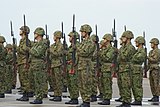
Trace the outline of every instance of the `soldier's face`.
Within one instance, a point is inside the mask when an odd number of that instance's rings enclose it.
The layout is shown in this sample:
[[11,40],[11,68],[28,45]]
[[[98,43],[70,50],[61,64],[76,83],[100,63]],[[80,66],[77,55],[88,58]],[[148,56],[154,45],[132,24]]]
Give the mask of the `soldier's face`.
[[154,48],[155,45],[153,44],[155,43],[151,43],[151,48]]
[[56,37],[54,35],[53,40],[56,41]]
[[139,43],[135,41],[136,48],[137,47],[139,46]]
[[23,31],[21,30],[20,29],[19,35],[23,35]]
[[72,43],[73,38],[72,37],[71,35],[69,38],[70,43]]
[[87,33],[85,32],[81,32],[81,35],[83,38],[86,37]]
[[122,37],[122,43],[126,43],[127,42],[127,38],[126,37]]

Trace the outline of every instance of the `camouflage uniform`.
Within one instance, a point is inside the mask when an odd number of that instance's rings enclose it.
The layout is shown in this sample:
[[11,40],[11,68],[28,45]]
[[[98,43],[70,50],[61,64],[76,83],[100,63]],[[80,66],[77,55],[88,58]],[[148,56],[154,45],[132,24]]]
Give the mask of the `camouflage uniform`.
[[91,79],[90,79],[92,75],[91,69],[92,71],[92,65],[93,67],[91,59],[95,48],[94,47],[93,43],[89,36],[92,31],[91,27],[89,25],[85,24],[86,25],[81,26],[81,29],[80,30],[83,35],[82,34],[83,38],[85,35],[85,38],[79,46],[77,52],[79,59],[78,66],[78,70],[79,86],[81,87],[79,87],[81,95],[83,102],[80,107],[90,107],[90,100],[91,92],[90,88],[91,84]]
[[54,34],[54,38],[59,39],[59,41],[57,41],[53,44],[50,47],[50,51],[51,67],[51,74],[52,80],[54,84],[51,84],[54,86],[52,86],[54,89],[54,96],[56,96],[52,99],[49,100],[54,101],[61,101],[62,99],[61,100],[62,92],[62,67],[61,69],[62,65],[62,61],[63,47],[62,42],[61,44],[60,39],[62,36],[62,32],[60,31],[55,31]]
[[[143,74],[142,65],[144,62],[146,57],[146,53],[144,47],[143,49],[143,46],[145,42],[144,38],[141,36],[139,36],[135,39],[136,45],[138,48],[136,51],[137,52],[133,55],[132,59],[131,63],[132,61],[132,68],[131,72],[132,72],[131,78],[132,90],[134,97],[135,101],[131,104],[134,105],[142,105],[142,104],[141,100],[142,102],[143,92],[142,82],[143,80]],[[142,46],[142,47],[138,47],[140,46]]]
[[121,91],[122,103],[123,101],[122,105],[116,107],[126,106],[130,106],[131,98],[131,61],[133,54],[134,56],[135,51],[136,51],[134,46],[131,43],[127,42],[128,40],[133,38],[133,33],[130,31],[125,31],[122,35],[122,41],[125,37],[126,40],[124,45],[119,52],[118,58],[119,68],[118,73],[119,71],[119,80],[122,82],[121,87]]
[[14,76],[13,68],[13,64],[12,66],[13,62],[13,58],[12,45],[11,44],[7,44],[6,47],[6,48],[8,52],[7,51],[6,62],[6,81],[7,85],[6,83],[7,87],[7,90],[6,88],[7,93],[11,93],[12,86],[13,82],[11,81],[15,81],[13,79],[15,75]]
[[0,57],[1,55],[0,60],[0,88],[1,86],[0,91],[0,98],[4,98],[5,97],[4,93],[6,88],[5,77],[6,73],[5,75],[6,65],[5,59],[6,59],[7,52],[4,46],[3,45],[4,41],[5,43],[5,38],[2,36],[0,36]]
[[45,87],[47,83],[47,76],[45,71],[46,67],[45,69],[46,66],[44,65],[45,61],[45,56],[46,58],[45,54],[47,49],[47,41],[45,40],[43,40],[43,36],[45,33],[43,28],[39,27],[34,31],[35,39],[39,37],[41,37],[41,39],[34,44],[30,50],[29,48],[30,57],[31,61],[30,64],[32,65],[29,70],[32,71],[33,74],[29,76],[33,76],[34,86],[35,91],[35,95],[36,99],[32,102],[30,103],[33,104],[42,104],[43,95],[44,95],[46,91],[46,87]]
[[[112,47],[111,43],[113,40],[113,36],[110,34],[105,34],[103,38],[105,42],[105,47],[101,50],[100,49],[100,53],[99,57],[100,55],[101,65],[102,78],[103,94],[103,101],[98,103],[98,104],[103,105],[110,105],[110,100],[112,97],[112,69],[113,71],[112,65],[114,57],[115,49],[116,48]],[[106,45],[106,43],[107,43],[109,44]]]
[[75,33],[71,32],[70,32],[68,36],[70,36],[71,39],[72,37],[72,41],[69,41],[73,43],[69,46],[67,57],[67,78],[68,88],[70,96],[71,101],[70,99],[70,101],[65,103],[66,104],[78,104],[79,91],[78,86],[78,79],[77,66],[78,58],[76,54],[75,64],[74,66],[72,62],[73,58],[72,60],[73,50],[74,50],[73,45],[74,35],[76,36],[76,47],[78,47],[80,43],[77,41],[78,38],[79,40],[79,35],[76,31]]
[[155,102],[159,101],[159,97],[160,93],[159,89],[160,83],[160,71],[159,73],[160,69],[159,65],[160,63],[160,49],[158,49],[159,40],[157,38],[153,38],[153,40],[152,38],[150,42],[152,47],[152,45],[156,45],[156,48],[153,48],[149,53],[148,59],[149,73],[150,86],[153,97],[151,100],[148,101],[151,101]]

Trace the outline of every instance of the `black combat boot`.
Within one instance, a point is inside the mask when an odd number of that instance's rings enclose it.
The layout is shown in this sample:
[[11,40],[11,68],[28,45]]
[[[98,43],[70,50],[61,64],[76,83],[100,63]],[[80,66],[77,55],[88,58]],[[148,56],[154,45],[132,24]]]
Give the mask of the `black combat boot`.
[[121,105],[115,107],[130,107],[132,106],[128,103],[123,102]]
[[142,102],[140,101],[135,101],[130,104],[132,105],[136,105],[139,106],[137,105],[142,106]]
[[65,84],[62,89],[62,92],[67,92],[67,86]]
[[94,102],[98,101],[97,100],[97,96],[95,95],[91,95],[91,100],[89,101]]
[[75,107],[90,107],[90,102],[83,102],[81,105]]
[[28,92],[28,97],[34,97],[34,92]]
[[159,96],[154,96],[149,100],[147,101],[151,102],[159,102]]
[[118,98],[120,99],[115,99],[116,102],[122,102],[122,97]]
[[5,94],[3,93],[1,93],[0,96],[0,98],[5,98]]
[[50,90],[49,88],[48,92],[53,92],[53,90],[54,92],[53,87],[50,86]]
[[53,99],[49,99],[50,101],[61,102],[62,100],[61,96],[55,96]]
[[99,98],[103,98],[103,94],[101,93],[96,97]]
[[11,89],[4,92],[7,94],[12,94],[12,90]]
[[22,97],[15,100],[20,101],[29,101],[29,97],[28,97],[27,93],[24,93]]
[[41,100],[36,100],[38,99],[34,100],[33,102],[30,102],[30,104],[42,104],[44,102]]
[[66,104],[77,105],[79,103],[78,100],[79,99],[72,99],[69,101],[64,103]]
[[108,99],[103,100],[102,102],[98,102],[99,105],[110,105],[110,100]]

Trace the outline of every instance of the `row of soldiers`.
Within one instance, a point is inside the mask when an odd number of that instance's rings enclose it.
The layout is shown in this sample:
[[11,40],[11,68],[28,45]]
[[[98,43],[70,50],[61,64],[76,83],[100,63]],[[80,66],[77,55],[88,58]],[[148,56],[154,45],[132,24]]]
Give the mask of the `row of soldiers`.
[[[17,99],[19,101],[29,101],[30,94],[34,94],[36,98],[31,104],[41,104],[44,102],[42,100],[48,89],[48,85],[47,81],[49,81],[51,87],[53,87],[54,95],[53,99],[50,99],[50,101],[62,101],[62,87],[65,82],[64,78],[66,78],[68,90],[69,90],[71,100],[64,104],[78,104],[79,91],[80,92],[83,102],[79,107],[90,107],[90,102],[97,101],[97,86],[100,93],[99,97],[102,97],[102,102],[98,102],[99,105],[110,105],[110,101],[112,98],[112,74],[116,71],[117,75],[118,85],[120,94],[120,98],[115,101],[123,102],[119,107],[130,107],[130,105],[142,105],[143,91],[142,83],[143,77],[143,72],[142,65],[147,57],[148,61],[148,68],[147,68],[150,72],[150,81],[151,89],[153,97],[150,101],[155,102],[159,102],[159,96],[160,92],[159,87],[159,73],[160,51],[158,48],[159,41],[156,37],[150,40],[152,50],[149,53],[148,58],[146,52],[144,48],[145,40],[143,36],[138,36],[135,40],[135,44],[137,49],[132,45],[131,41],[134,37],[133,33],[128,30],[123,33],[120,39],[120,43],[121,47],[118,49],[112,46],[113,39],[113,35],[108,33],[103,36],[103,40],[99,44],[99,50],[97,45],[97,35],[91,35],[92,29],[90,25],[86,24],[81,26],[80,30],[83,40],[79,43],[80,35],[74,30],[68,34],[71,45],[68,48],[66,43],[61,44],[61,38],[64,37],[63,31],[55,31],[53,34],[53,38],[54,42],[50,47],[48,39],[44,39],[43,35],[47,35],[42,27],[36,28],[34,32],[34,37],[35,41],[33,42],[28,39],[28,35],[30,32],[29,26],[22,26],[20,29],[20,34],[21,38],[19,46],[11,45],[7,45],[5,49],[2,43],[6,42],[4,36],[0,36],[0,55],[1,53],[0,64],[1,64],[0,69],[1,74],[0,83],[1,87],[0,92],[0,97],[3,98],[5,97],[4,93],[11,90],[11,86],[15,86],[15,82],[16,78],[15,73],[13,69],[13,48],[16,48],[17,56],[16,67],[19,74],[19,78],[23,95],[22,97]],[[133,93],[135,101],[131,103],[131,90]],[[50,62],[48,66],[48,64],[48,57]],[[63,59],[65,55],[65,62]],[[116,57],[116,63],[114,62]],[[7,84],[8,88],[5,88]]]

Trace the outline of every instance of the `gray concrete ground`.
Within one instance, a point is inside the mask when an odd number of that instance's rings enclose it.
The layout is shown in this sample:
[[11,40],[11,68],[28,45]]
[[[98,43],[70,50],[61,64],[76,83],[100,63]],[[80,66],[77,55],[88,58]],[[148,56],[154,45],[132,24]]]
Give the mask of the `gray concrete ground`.
[[[18,92],[18,90],[14,89],[16,90],[12,90],[12,94],[6,94],[6,98],[2,99],[0,99],[0,107],[75,107],[77,106],[67,105],[63,104],[70,99],[68,98],[63,98],[63,101],[61,102],[57,102],[49,101],[50,97],[48,95],[48,98],[44,98],[43,102],[44,102],[43,104],[39,105],[32,105],[28,103],[30,102],[22,102],[16,101],[16,98],[22,97],[21,96]],[[146,107],[158,107],[158,105],[153,105],[149,102],[146,101],[151,97],[150,86],[149,88],[149,83],[148,79],[144,79],[143,84],[144,91],[143,106]],[[111,105],[107,106],[107,107],[114,107],[120,104],[122,104],[114,101],[114,100],[119,97],[118,92],[117,81],[114,77],[113,82],[113,99],[111,101]],[[106,106],[103,106],[97,105],[97,102],[93,102],[95,103],[91,103],[91,107],[106,107]],[[68,93],[64,93],[62,94],[66,96],[70,94]],[[35,98],[30,98],[30,101],[33,101],[34,99]],[[82,102],[81,98],[79,98],[80,103]],[[17,87],[19,87],[19,83],[18,81]],[[48,94],[52,94],[54,93],[50,93]]]

